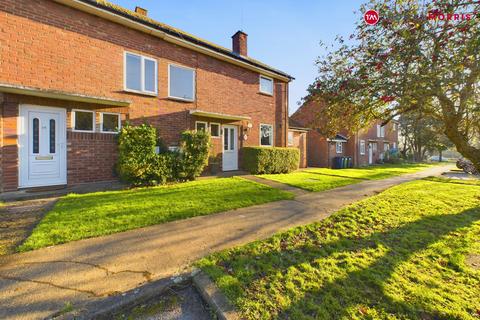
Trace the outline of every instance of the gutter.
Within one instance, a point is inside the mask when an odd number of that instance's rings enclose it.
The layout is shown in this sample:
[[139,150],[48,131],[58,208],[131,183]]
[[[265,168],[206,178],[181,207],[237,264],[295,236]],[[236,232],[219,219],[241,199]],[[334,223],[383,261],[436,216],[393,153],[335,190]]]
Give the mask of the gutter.
[[200,41],[194,38],[178,34],[174,35],[173,31],[164,29],[157,25],[138,19],[133,16],[118,11],[113,8],[104,6],[99,3],[87,0],[53,0],[56,2],[105,19],[128,27],[151,35],[159,38],[163,40],[216,58],[230,63],[271,77],[286,82],[291,82],[294,78],[280,71],[269,69],[253,61],[243,58],[232,53],[221,52],[219,48]]
[[125,100],[118,100],[105,97],[92,96],[73,93],[54,90],[47,90],[19,85],[0,83],[0,92],[24,95],[63,100],[106,105],[128,107],[131,103],[131,101]]

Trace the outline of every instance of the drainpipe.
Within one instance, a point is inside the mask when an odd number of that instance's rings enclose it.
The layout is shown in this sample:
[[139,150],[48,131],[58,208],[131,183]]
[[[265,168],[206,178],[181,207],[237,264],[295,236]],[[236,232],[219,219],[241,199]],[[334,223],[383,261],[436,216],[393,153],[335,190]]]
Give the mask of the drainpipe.
[[286,106],[285,111],[285,131],[284,136],[285,134],[284,140],[284,144],[285,148],[287,146],[288,138],[289,123],[288,118],[289,120],[289,83],[288,81],[285,85],[285,102]]

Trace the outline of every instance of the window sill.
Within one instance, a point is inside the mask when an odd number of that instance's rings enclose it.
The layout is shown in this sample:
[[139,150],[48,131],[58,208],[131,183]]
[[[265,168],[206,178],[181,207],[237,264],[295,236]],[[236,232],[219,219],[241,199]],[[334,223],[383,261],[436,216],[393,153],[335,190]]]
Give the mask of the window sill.
[[273,93],[269,93],[260,91],[258,93],[265,96],[273,97]]
[[175,101],[185,102],[188,103],[192,103],[196,101],[194,99],[192,100],[176,97],[168,96],[168,99]]
[[146,96],[153,97],[157,97],[158,95],[158,93],[153,93],[140,91],[128,89],[124,89],[123,91],[129,93],[131,93]]
[[83,130],[77,130],[73,129],[70,131],[74,132],[83,133],[96,133],[96,132],[92,130],[93,131]]

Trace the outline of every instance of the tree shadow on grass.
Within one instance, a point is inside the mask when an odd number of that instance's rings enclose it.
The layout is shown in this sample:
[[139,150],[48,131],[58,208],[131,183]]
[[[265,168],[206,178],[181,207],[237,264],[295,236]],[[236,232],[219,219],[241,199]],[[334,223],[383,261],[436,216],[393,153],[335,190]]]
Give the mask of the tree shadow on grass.
[[[256,279],[250,279],[246,291],[252,290],[252,283],[261,280],[271,285],[279,274],[286,275],[291,267],[295,267],[300,270],[304,270],[304,262],[319,269],[323,268],[315,260],[330,257],[334,254],[361,252],[365,250],[382,248],[386,252],[376,260],[372,258],[372,263],[358,267],[354,265],[353,271],[340,275],[317,289],[303,290],[301,298],[293,298],[288,307],[281,309],[275,304],[269,312],[271,316],[281,319],[338,319],[349,316],[350,312],[359,305],[367,306],[383,314],[394,314],[400,318],[415,319],[453,319],[452,315],[446,315],[440,312],[433,306],[423,302],[412,299],[407,302],[398,301],[393,299],[385,293],[384,287],[392,276],[396,268],[402,263],[408,260],[415,254],[427,248],[438,241],[443,237],[459,229],[468,227],[480,219],[480,208],[476,207],[457,214],[430,216],[405,224],[395,229],[374,233],[364,238],[347,237],[330,243],[321,243],[321,236],[317,234],[313,235],[314,240],[303,245],[279,251],[271,251],[256,258],[254,264]],[[475,303],[480,303],[472,301],[470,307],[474,309],[468,312],[475,312]],[[358,317],[370,318],[358,310]],[[346,262],[336,261],[337,265]],[[259,303],[269,303],[261,300]]]

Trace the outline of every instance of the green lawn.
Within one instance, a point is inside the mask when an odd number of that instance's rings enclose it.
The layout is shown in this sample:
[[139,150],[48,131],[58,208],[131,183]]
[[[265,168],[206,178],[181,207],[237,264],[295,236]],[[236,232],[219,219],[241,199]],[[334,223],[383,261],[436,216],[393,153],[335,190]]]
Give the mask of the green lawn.
[[309,191],[322,191],[334,188],[361,182],[365,180],[378,180],[426,169],[438,164],[410,164],[392,165],[386,164],[384,165],[372,166],[363,168],[341,169],[318,168],[312,169],[307,169],[287,174],[271,174],[259,175],[259,177],[283,183]]
[[214,279],[246,319],[480,319],[480,265],[469,262],[480,258],[480,184],[476,182],[460,182],[436,178],[410,182],[391,188],[380,194],[345,208],[323,221],[278,234],[268,239],[225,251],[203,259],[197,264]]
[[166,186],[133,189],[129,190],[93,193],[81,195],[72,194],[61,199],[55,206],[42,220],[30,236],[17,250],[24,251],[86,238],[110,234],[127,230],[191,217],[211,214],[237,208],[245,207],[285,199],[293,199],[293,194],[240,178],[235,178],[210,179]]

